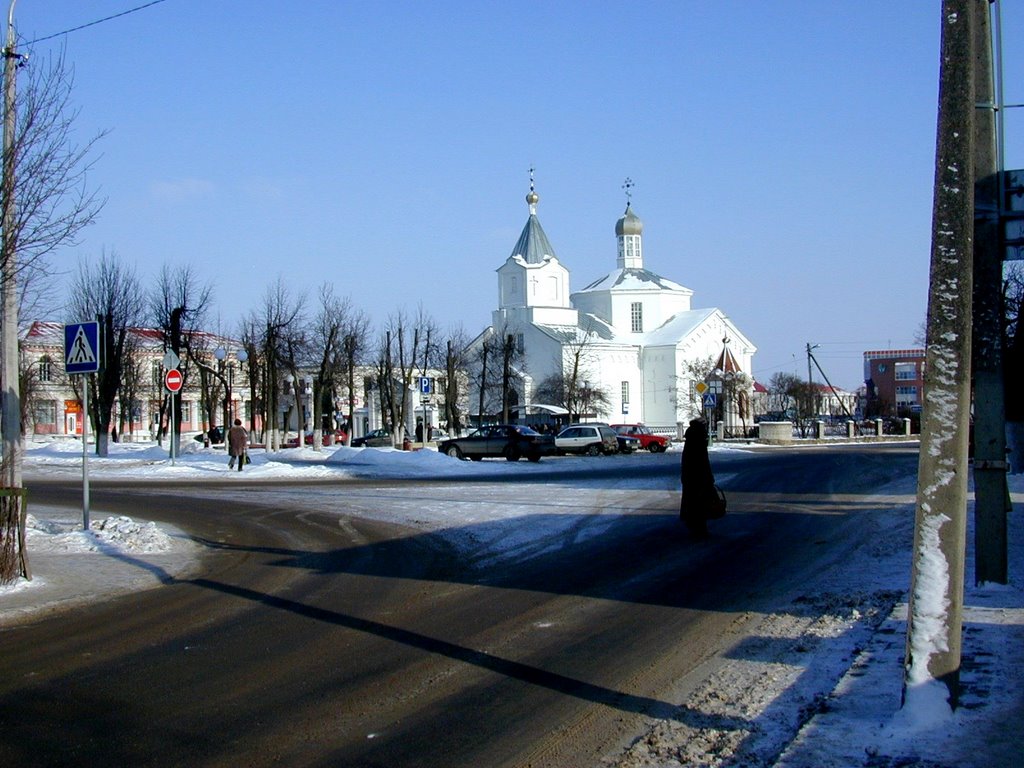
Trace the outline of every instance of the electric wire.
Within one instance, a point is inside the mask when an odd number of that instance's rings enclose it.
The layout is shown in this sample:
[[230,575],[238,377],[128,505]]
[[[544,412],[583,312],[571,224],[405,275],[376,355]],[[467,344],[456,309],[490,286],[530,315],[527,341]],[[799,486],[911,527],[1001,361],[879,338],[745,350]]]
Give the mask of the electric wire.
[[164,2],[167,0],[151,0],[151,2],[90,22],[49,35],[37,38],[24,44],[28,46],[78,31],[118,18],[137,12]]

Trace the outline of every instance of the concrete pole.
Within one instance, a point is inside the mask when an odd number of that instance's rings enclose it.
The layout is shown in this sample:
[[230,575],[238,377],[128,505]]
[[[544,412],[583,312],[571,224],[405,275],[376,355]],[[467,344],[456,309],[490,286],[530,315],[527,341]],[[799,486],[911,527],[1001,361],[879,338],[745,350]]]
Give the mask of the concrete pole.
[[973,180],[973,7],[988,0],[943,0],[937,140],[927,331],[926,365],[903,699],[905,708],[912,712],[943,701],[955,709],[959,693],[967,496],[972,284]]
[[2,267],[0,271],[0,345],[2,349],[2,394],[2,446],[4,465],[3,484],[12,487],[21,487],[21,415],[19,368],[18,308],[16,276],[17,268],[16,193],[15,173],[16,169],[16,73],[19,57],[15,50],[16,38],[13,19],[15,0],[11,1],[9,9],[6,44],[3,50],[4,62],[4,99],[2,185],[3,210],[2,221]]
[[974,266],[973,351],[972,368],[974,387],[975,581],[1007,584],[1007,469],[1002,324],[1004,313],[1002,286],[1003,265],[999,227],[999,196],[996,116],[997,106],[994,86],[989,2],[980,0],[973,5],[975,42],[973,69],[976,106],[974,117]]

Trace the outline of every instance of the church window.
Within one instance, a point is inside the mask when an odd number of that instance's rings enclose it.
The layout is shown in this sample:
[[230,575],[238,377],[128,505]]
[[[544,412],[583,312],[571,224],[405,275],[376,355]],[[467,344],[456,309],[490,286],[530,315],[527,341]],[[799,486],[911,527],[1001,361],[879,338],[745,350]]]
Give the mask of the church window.
[[45,355],[40,358],[38,366],[38,371],[39,381],[44,382],[48,382],[52,381],[52,362],[50,356]]
[[516,348],[518,353],[521,354],[524,352],[524,336],[521,332],[516,335]]
[[517,277],[513,275],[505,277],[505,300],[508,302],[513,302],[517,300],[518,286]]
[[632,332],[637,333],[643,332],[643,306],[641,302],[635,302],[631,304],[631,328]]

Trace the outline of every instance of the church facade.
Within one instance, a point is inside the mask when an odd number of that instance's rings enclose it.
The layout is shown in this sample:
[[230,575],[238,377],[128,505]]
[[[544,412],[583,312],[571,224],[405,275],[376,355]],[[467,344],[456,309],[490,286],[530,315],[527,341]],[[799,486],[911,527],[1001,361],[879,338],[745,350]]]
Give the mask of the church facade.
[[489,339],[513,337],[517,348],[515,398],[520,421],[531,421],[531,414],[565,412],[561,408],[536,397],[538,386],[553,376],[573,377],[604,393],[601,404],[586,417],[613,423],[644,423],[650,426],[673,427],[703,413],[705,402],[699,384],[708,368],[728,368],[718,374],[730,378],[732,402],[721,415],[727,423],[746,419],[738,394],[754,383],[749,373],[756,347],[719,308],[692,308],[693,291],[644,267],[643,224],[629,204],[615,226],[617,252],[614,269],[576,291],[571,290],[569,269],[559,260],[536,215],[539,198],[532,186],[527,198],[529,217],[510,255],[498,269],[499,306],[492,314],[491,325],[472,343],[477,347]]

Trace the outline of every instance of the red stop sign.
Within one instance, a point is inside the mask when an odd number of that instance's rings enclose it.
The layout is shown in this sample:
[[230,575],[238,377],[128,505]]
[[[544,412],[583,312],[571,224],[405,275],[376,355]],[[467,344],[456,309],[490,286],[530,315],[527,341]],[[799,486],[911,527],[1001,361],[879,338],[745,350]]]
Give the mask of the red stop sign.
[[182,389],[183,383],[183,377],[179,369],[169,369],[165,374],[165,386],[168,391],[172,393],[177,393]]

